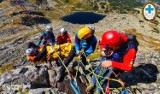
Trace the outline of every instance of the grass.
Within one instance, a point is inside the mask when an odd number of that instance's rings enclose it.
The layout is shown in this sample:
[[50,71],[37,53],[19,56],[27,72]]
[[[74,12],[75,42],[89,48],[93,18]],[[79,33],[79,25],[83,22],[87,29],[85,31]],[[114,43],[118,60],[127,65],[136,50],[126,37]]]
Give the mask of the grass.
[[53,19],[58,19],[61,15],[62,14],[56,11],[52,11],[47,14],[45,15],[52,18]]
[[115,10],[116,12],[123,13],[128,13],[128,12],[132,13],[133,12],[134,13],[135,12],[134,8],[140,7],[144,6],[142,5],[144,4],[137,2],[137,0],[109,0],[111,8],[111,11]]
[[102,54],[96,50],[96,51],[87,57],[87,59],[92,60],[96,60],[94,59],[100,58],[100,54]]
[[12,70],[15,63],[11,63],[7,64],[3,64],[0,68],[0,75],[1,75],[8,72]]

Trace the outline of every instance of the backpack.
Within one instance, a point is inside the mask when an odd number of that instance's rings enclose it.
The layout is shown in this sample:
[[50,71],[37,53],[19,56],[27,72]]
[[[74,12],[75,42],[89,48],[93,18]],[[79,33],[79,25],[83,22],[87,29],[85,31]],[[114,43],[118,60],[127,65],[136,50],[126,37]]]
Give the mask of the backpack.
[[131,34],[126,34],[126,35],[128,38],[128,47],[130,44],[134,44],[135,46],[136,52],[138,49],[138,47],[139,43],[135,35]]

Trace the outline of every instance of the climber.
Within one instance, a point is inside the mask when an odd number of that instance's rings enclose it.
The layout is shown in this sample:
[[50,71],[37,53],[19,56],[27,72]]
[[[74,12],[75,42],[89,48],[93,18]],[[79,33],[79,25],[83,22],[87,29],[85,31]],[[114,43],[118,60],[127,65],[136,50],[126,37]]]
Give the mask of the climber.
[[[103,58],[101,60],[102,62],[98,67],[95,72],[97,74],[99,74],[100,68],[101,66],[105,69],[112,67],[114,72],[117,74],[123,71],[131,71],[133,66],[133,63],[135,59],[138,45],[138,41],[137,41],[135,36],[133,35],[125,34],[117,31],[111,30],[104,32],[104,35],[103,33],[102,38],[99,43],[100,47],[100,48],[102,51],[101,57]],[[86,91],[90,91],[95,88],[94,87],[96,83],[96,77],[94,77],[93,76],[92,81],[88,87],[87,87]],[[107,83],[103,83],[103,87],[104,89],[107,85]],[[102,75],[106,77],[108,72],[109,71],[105,71],[107,72]],[[98,94],[102,91],[99,90],[101,89],[97,90]]]
[[66,29],[65,28],[61,28],[60,33],[59,35],[58,33],[57,40],[57,44],[59,45],[60,44],[67,43],[71,43],[71,40],[69,34],[68,34]]
[[[94,35],[95,29],[88,27],[84,27],[82,28],[76,33],[75,38],[74,46],[70,52],[69,55],[64,61],[65,66],[68,66],[69,64],[73,59],[76,55],[81,55],[82,62],[83,62],[85,66],[86,64],[86,60],[85,55],[88,56],[92,53],[93,53],[96,47],[97,41],[97,39]],[[65,68],[63,65],[61,69],[60,68],[60,73],[57,77],[58,82],[59,81],[62,81],[63,79],[62,75],[63,77],[65,72]],[[81,53],[81,50],[84,50],[84,54]]]
[[[59,46],[55,44],[54,46],[48,45],[38,46],[31,42],[29,42],[28,45],[28,50],[27,48],[26,53],[27,59],[31,61],[36,63],[40,61],[44,62],[43,61],[49,62],[47,61],[51,62],[52,61],[56,61],[57,66],[61,66],[60,65],[59,63],[61,63],[56,60],[58,60],[58,56],[61,52],[61,55],[62,59],[67,57],[69,54],[69,53],[73,46],[74,45],[70,43],[66,44],[64,43],[63,45]],[[60,52],[59,50],[60,48]]]
[[55,43],[55,37],[53,32],[53,28],[50,26],[46,26],[46,30],[42,32],[41,36],[40,37],[40,38],[36,44],[38,47],[40,45],[43,39],[44,39],[43,44],[44,45],[50,44],[54,45]]
[[28,42],[27,47],[28,45],[27,49],[28,48],[26,51],[27,59],[34,62],[39,61],[46,61],[46,54],[47,56],[46,49],[46,45],[42,46],[38,46],[31,42]]

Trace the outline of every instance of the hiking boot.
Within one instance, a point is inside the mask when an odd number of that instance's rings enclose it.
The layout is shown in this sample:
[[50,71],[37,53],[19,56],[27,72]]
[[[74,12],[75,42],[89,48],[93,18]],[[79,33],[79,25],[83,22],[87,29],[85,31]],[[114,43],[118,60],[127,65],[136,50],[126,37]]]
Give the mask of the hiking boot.
[[91,92],[93,90],[94,86],[95,85],[91,83],[86,89],[86,92]]

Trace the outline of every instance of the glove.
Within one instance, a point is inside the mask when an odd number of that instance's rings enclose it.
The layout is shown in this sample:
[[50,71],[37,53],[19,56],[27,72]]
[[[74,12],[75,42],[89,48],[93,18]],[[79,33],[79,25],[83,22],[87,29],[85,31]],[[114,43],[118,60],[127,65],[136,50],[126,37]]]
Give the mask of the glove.
[[112,62],[110,60],[106,60],[102,62],[102,66],[105,68],[107,68],[112,66]]

